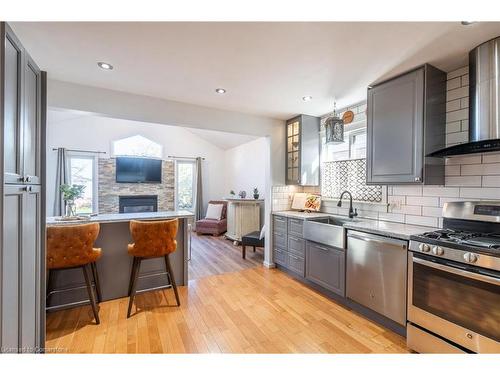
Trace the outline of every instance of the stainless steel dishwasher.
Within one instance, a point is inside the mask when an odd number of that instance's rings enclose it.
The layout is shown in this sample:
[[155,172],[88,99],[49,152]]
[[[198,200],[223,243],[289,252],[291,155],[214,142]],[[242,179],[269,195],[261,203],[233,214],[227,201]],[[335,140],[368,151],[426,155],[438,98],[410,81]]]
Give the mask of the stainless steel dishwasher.
[[407,242],[382,236],[349,230],[347,234],[346,286],[346,296],[350,299],[383,315],[402,325],[406,325],[406,296],[407,274]]

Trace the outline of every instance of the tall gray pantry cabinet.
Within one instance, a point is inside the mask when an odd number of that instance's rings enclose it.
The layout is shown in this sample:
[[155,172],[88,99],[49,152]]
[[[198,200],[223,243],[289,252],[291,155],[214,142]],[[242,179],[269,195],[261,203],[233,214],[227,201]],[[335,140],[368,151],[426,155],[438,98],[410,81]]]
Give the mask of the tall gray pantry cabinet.
[[0,220],[1,245],[0,252],[0,348],[2,352],[34,352],[43,351],[45,336],[45,219],[44,192],[45,164],[46,80],[46,74],[39,69],[8,24],[0,22],[0,37],[2,41],[0,48],[0,152],[1,161],[0,208],[2,213]]

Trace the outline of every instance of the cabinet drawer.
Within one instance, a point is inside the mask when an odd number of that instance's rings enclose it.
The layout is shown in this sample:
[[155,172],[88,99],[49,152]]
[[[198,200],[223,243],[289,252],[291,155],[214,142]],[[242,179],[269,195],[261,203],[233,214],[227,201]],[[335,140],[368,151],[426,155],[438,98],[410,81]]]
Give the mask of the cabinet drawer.
[[342,296],[345,296],[345,252],[341,249],[335,248],[314,243],[308,241],[306,245],[306,279],[307,279],[317,284]]
[[301,238],[294,237],[289,235],[288,238],[288,251],[297,255],[301,257],[305,257],[305,240]]
[[286,267],[288,264],[288,253],[282,249],[276,248],[274,248],[274,262],[278,264]]
[[305,262],[304,258],[291,253],[288,253],[288,268],[292,271],[297,272],[300,276],[304,277],[305,266]]
[[273,236],[274,242],[274,246],[286,249],[287,247],[287,237],[285,233],[275,232]]
[[286,217],[278,216],[273,216],[273,230],[274,232],[287,233],[287,219]]
[[303,220],[299,219],[294,219],[290,218],[288,221],[288,234],[292,235],[296,237],[303,238]]

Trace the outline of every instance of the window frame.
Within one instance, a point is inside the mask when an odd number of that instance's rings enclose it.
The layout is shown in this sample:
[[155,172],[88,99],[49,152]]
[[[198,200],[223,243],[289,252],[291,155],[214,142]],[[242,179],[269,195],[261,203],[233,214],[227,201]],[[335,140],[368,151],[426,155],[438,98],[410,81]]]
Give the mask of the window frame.
[[76,151],[68,151],[66,157],[66,169],[68,173],[68,180],[69,184],[72,184],[71,159],[87,159],[92,160],[92,214],[97,214],[98,212],[98,154]]
[[[111,151],[112,157],[118,157],[125,156],[134,157],[138,157],[163,160],[164,148],[162,144],[154,141],[140,134],[136,134],[128,136],[117,139],[111,141]],[[135,137],[140,137],[158,146],[159,146],[159,155],[143,154],[138,155],[133,153],[116,153],[116,143],[128,139]]]
[[[193,169],[192,190],[192,200],[193,204],[192,211],[193,213],[196,209],[196,198],[197,194],[196,190],[197,184],[196,161],[188,159],[179,159],[175,161],[175,181],[174,198],[175,210],[177,211],[181,210],[178,205],[179,189],[179,185],[178,171],[179,165],[184,164],[188,164],[192,165]],[[186,210],[191,212],[191,211],[183,207],[182,210]]]

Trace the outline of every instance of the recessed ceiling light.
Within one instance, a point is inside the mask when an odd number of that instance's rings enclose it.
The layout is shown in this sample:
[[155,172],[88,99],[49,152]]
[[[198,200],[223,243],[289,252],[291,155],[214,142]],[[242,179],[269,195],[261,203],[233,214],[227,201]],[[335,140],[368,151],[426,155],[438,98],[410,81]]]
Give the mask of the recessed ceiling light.
[[476,23],[476,21],[461,21],[461,25],[466,26],[468,26]]
[[105,62],[98,62],[97,65],[101,68],[105,70],[112,70],[113,68],[114,67],[110,64]]
[[311,101],[312,100],[312,96],[305,96],[301,98],[303,99],[302,100],[305,102]]
[[224,94],[226,93],[226,89],[222,88],[219,88],[215,89],[215,92],[219,94]]

